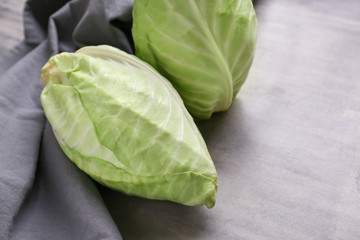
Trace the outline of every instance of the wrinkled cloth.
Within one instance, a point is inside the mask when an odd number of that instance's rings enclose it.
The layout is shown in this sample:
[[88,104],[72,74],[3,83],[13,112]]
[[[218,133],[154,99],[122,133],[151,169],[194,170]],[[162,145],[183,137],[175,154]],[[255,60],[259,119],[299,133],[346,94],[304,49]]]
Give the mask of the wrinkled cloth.
[[132,1],[118,1],[76,0],[72,1],[30,0],[25,5],[24,17],[25,39],[17,47],[0,58],[0,153],[0,239],[121,239],[121,236],[93,182],[70,162],[61,150],[46,119],[41,106],[39,96],[44,86],[40,80],[41,68],[52,55],[65,51],[71,52],[83,46],[105,44],[111,45],[133,54],[131,35],[131,21]]
[[72,51],[84,45],[110,44],[133,54],[131,35],[131,0],[74,0],[70,2],[49,0],[30,0],[25,5],[25,41],[10,52],[0,57],[0,239],[28,240],[69,239],[123,239],[215,240],[219,239],[234,240],[276,240],[283,239],[300,240],[337,239],[360,240],[360,96],[359,66],[360,60],[360,0],[343,1],[257,0],[258,38],[255,58],[247,80],[227,112],[214,114],[210,120],[197,123],[206,142],[218,173],[218,194],[214,208],[190,207],[166,201],[158,201],[128,196],[99,185],[82,172],[63,154],[55,139],[41,107],[39,98],[44,85],[40,80],[40,69],[50,56],[61,51]]

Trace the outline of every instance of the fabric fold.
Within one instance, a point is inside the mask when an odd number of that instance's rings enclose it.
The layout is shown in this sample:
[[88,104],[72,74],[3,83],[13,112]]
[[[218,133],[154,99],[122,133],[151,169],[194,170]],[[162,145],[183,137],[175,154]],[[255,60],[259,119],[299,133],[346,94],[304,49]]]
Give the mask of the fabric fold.
[[[0,239],[121,239],[121,236],[103,202],[92,180],[72,164],[60,149],[46,120],[40,102],[39,96],[44,86],[40,80],[41,68],[51,56],[63,51],[73,51],[82,46],[106,44],[119,48],[130,53],[133,52],[129,29],[131,29],[131,13],[133,1],[114,1],[78,0],[68,1],[30,0],[25,3],[24,12],[24,41],[11,51],[0,57],[0,133],[0,203]],[[112,24],[116,22],[122,24]]]
[[58,145],[51,128],[47,122],[46,124],[40,150],[38,167],[33,189],[21,208],[20,213],[16,220],[13,230],[11,234],[11,239],[50,239],[54,240],[73,239],[121,239],[120,234],[115,224],[109,214],[97,189],[91,179],[68,160]]
[[7,239],[15,217],[26,195],[31,188],[34,177],[43,128],[45,121],[45,117],[38,99],[40,95],[42,87],[37,78],[41,75],[32,69],[39,69],[45,61],[47,57],[42,54],[46,49],[46,42],[28,53],[24,52],[24,57],[1,75],[0,80],[0,141],[0,174],[1,178],[0,189],[0,233],[1,239]]

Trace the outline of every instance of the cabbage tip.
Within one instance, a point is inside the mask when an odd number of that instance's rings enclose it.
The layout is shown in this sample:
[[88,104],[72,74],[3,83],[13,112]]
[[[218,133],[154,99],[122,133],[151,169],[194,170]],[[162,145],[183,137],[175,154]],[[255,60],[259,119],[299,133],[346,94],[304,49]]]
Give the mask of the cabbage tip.
[[135,47],[136,56],[150,64],[172,83],[182,98],[189,112],[197,119],[209,119],[214,112],[227,110],[246,79],[253,60],[256,42],[256,33],[257,23],[255,11],[251,0],[139,0],[135,0],[133,11],[133,27],[132,31]]
[[214,207],[217,188],[217,173],[204,141],[180,97],[170,83],[150,66],[136,57],[109,46],[99,46],[95,47],[85,47],[74,53],[62,53],[50,58],[43,68],[41,79],[46,85],[41,94],[41,102],[45,113],[60,147],[72,162],[98,182],[111,188],[128,194],[151,199],[168,200],[191,206],[205,205],[209,208]]

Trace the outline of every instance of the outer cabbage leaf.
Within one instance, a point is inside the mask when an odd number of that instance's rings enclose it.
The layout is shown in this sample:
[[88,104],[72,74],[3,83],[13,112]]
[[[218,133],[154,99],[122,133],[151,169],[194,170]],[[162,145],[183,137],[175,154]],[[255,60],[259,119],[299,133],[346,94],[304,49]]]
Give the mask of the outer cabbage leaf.
[[214,112],[227,110],[247,77],[253,59],[256,39],[256,30],[257,22],[254,9],[251,0],[135,0],[133,12],[133,27],[132,31],[135,45],[136,55],[154,67],[171,82],[181,96],[189,112],[195,117],[201,119],[207,119]]
[[43,68],[42,79],[47,85],[41,95],[41,103],[62,150],[78,167],[102,184],[128,194],[152,199],[169,200],[192,206],[205,204],[209,208],[214,205],[217,188],[217,173],[204,141],[180,97],[170,83],[150,66],[139,59],[109,46],[100,46],[96,47],[85,47],[74,53],[62,53],[51,58]]

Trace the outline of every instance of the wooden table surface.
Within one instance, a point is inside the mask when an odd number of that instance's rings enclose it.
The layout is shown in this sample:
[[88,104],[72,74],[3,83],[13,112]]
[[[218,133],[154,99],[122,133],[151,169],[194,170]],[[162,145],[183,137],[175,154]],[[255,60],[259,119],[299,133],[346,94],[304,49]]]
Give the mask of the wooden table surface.
[[[257,50],[253,66],[248,79],[229,112],[215,115],[210,121],[200,124],[200,128],[208,145],[219,174],[219,189],[216,206],[211,210],[200,208],[194,210],[137,198],[125,197],[112,191],[103,193],[104,200],[125,239],[157,239],[156,236],[170,236],[174,239],[293,239],[302,240],[306,239],[359,240],[360,234],[360,85],[360,0],[343,1],[331,0],[324,1],[282,0],[257,0],[256,5],[259,27]],[[0,54],[11,48],[23,38],[21,16],[24,0],[0,0]]]

